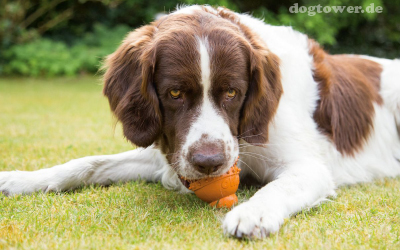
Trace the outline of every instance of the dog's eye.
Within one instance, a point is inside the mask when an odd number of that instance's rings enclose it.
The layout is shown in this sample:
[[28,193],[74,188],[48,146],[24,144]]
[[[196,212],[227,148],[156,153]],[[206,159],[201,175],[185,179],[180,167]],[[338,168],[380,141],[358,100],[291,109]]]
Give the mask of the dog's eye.
[[236,91],[233,89],[229,89],[226,93],[226,98],[229,99],[233,99],[236,95]]
[[181,91],[177,89],[174,89],[170,91],[170,94],[173,99],[177,99],[181,97]]

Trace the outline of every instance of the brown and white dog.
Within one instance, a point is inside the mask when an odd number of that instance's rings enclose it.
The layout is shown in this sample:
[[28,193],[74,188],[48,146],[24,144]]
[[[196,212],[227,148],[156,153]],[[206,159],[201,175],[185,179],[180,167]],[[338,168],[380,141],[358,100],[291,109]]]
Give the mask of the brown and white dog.
[[221,8],[216,9],[206,6],[191,6],[183,8],[152,23],[137,29],[128,35],[116,52],[109,56],[106,62],[104,93],[108,98],[112,110],[121,122],[126,138],[142,148],[116,155],[84,157],[52,168],[29,172],[0,172],[0,191],[9,195],[42,191],[62,191],[93,183],[104,184],[140,178],[155,181],[161,181],[165,187],[188,192],[184,179],[197,179],[224,174],[240,154],[241,178],[248,178],[264,186],[250,199],[232,209],[224,219],[223,228],[226,233],[238,237],[263,237],[278,230],[284,219],[304,208],[316,205],[334,194],[339,185],[370,181],[376,178],[400,175],[400,61],[352,55],[329,55],[315,42],[306,36],[287,27],[270,26],[257,19]]

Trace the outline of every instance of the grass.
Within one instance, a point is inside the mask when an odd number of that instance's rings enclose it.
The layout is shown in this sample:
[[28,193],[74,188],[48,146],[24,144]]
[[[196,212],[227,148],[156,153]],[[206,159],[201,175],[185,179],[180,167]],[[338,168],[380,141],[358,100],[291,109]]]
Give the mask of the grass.
[[[212,209],[192,195],[181,195],[165,189],[158,183],[152,184],[139,181],[105,187],[85,187],[72,192],[45,195],[40,193],[29,196],[6,197],[0,194],[0,248],[41,249],[243,249],[400,249],[400,178],[380,180],[373,183],[340,188],[336,199],[311,210],[300,213],[286,221],[278,233],[262,241],[237,240],[224,236],[221,229],[221,221],[227,210]],[[60,164],[74,158],[97,154],[110,154],[132,149],[132,145],[123,139],[120,126],[113,128],[115,122],[110,114],[106,99],[102,97],[100,82],[95,78],[84,77],[73,79],[0,79],[0,170],[33,170]],[[241,189],[238,194],[241,201],[246,199],[256,190],[252,189]]]

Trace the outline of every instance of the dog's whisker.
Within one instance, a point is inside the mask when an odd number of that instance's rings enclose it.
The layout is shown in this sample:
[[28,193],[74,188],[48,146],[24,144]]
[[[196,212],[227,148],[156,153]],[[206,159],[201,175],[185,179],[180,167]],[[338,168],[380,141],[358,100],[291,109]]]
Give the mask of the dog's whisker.
[[237,138],[240,139],[249,138],[259,136],[263,134],[264,133],[259,133],[259,134],[247,136],[239,137]]
[[239,159],[239,161],[246,165],[257,177],[259,181],[261,181],[261,177],[246,163],[242,160]]
[[256,159],[261,160],[267,162],[275,162],[275,160],[273,159],[268,158],[258,154],[254,155],[253,154],[249,154],[241,153],[241,155],[252,157]]
[[251,146],[255,147],[264,146],[281,146],[285,144],[271,143],[250,143],[252,144],[248,143],[239,143],[238,145],[240,146],[238,147],[243,146]]
[[171,164],[168,165],[173,166],[180,164],[181,162],[182,161],[178,161],[176,162],[175,162]]
[[237,148],[241,148],[252,147],[250,146],[255,147],[259,147],[262,145],[242,145]]
[[260,145],[262,146],[267,145],[271,145],[268,143],[250,143],[252,144],[248,143],[239,143],[239,146],[260,146]]
[[241,134],[242,135],[250,131],[256,129],[254,127],[244,132],[237,136],[237,138],[241,138]]
[[242,152],[239,154],[248,155],[255,155],[263,158],[270,159],[272,159],[264,155],[253,152]]

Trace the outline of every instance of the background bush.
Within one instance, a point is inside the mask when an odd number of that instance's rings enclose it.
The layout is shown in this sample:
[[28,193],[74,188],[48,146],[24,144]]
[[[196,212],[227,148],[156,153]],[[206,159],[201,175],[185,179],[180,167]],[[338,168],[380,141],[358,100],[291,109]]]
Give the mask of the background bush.
[[100,65],[101,61],[106,55],[110,54],[121,41],[121,40],[131,28],[125,25],[118,25],[113,28],[109,28],[101,24],[95,24],[93,32],[86,33],[81,39],[77,39],[73,45],[69,46],[65,42],[57,40],[52,40],[45,37],[40,37],[30,42],[14,45],[4,52],[4,57],[7,62],[3,66],[3,73],[7,75],[42,76],[66,75],[70,76],[85,72],[96,72]]
[[[179,4],[205,4],[225,6],[236,11],[249,12],[258,17],[264,18],[265,22],[278,25],[290,25],[296,29],[306,33],[317,40],[333,53],[351,53],[368,54],[382,57],[395,58],[400,56],[400,5],[397,0],[390,1],[376,0],[286,0],[279,1],[271,0],[254,0],[250,1],[230,0],[185,0],[180,2],[171,0],[0,0],[0,68],[0,75],[50,76],[61,75],[74,75],[86,72],[96,72],[104,56],[114,51],[128,31],[153,20],[156,14],[171,11]],[[314,6],[320,4],[324,6],[363,6],[364,8],[372,3],[383,8],[383,13],[376,14],[332,13],[318,13],[312,16],[307,13],[289,14],[289,8],[296,2],[301,6]]]

